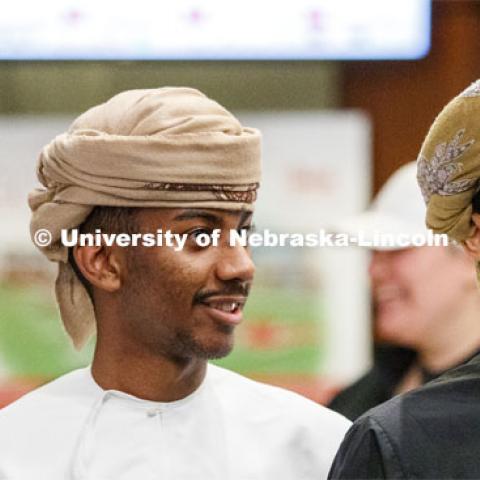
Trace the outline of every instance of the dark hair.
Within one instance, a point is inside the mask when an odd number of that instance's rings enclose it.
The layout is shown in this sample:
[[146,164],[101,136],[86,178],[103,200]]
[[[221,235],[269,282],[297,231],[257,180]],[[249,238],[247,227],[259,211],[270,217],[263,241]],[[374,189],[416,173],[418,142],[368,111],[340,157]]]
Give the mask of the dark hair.
[[472,202],[472,208],[474,213],[480,213],[480,190],[478,190],[473,197]]
[[[136,222],[136,214],[139,208],[133,207],[119,207],[99,206],[94,208],[87,218],[78,228],[79,234],[88,233],[95,233],[95,229],[100,229],[102,233],[111,234],[126,233],[130,235],[138,232],[138,226]],[[86,289],[93,303],[93,293],[92,286],[83,275],[78,267],[73,254],[73,247],[70,247],[68,253],[68,261],[75,273],[79,278],[81,282]]]

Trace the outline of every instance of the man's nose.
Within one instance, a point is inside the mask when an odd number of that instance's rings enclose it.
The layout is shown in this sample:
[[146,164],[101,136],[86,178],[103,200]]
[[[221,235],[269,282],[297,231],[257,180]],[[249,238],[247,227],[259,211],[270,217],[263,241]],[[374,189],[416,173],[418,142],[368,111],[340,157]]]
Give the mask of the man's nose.
[[254,280],[255,266],[249,250],[241,245],[231,246],[226,244],[219,252],[219,257],[216,268],[216,273],[218,278],[223,281],[234,280],[238,280],[246,282]]

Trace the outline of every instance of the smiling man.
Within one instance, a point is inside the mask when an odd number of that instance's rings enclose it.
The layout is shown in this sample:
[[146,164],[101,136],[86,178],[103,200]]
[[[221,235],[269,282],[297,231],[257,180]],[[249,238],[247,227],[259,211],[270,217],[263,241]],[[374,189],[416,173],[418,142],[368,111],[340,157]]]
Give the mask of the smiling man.
[[[255,382],[206,362],[227,355],[233,347],[235,328],[242,320],[242,311],[253,279],[254,266],[247,248],[229,243],[229,231],[249,229],[260,175],[260,136],[258,130],[245,128],[228,111],[196,90],[185,87],[126,91],[81,115],[66,133],[55,138],[41,153],[36,173],[44,188],[35,190],[28,199],[32,210],[31,235],[43,229],[50,231],[52,242],[40,248],[59,268],[55,291],[65,327],[77,348],[81,348],[96,329],[97,338],[92,367],[74,371],[31,393],[0,412],[0,479],[33,479],[221,479],[324,479],[349,422],[345,418],[290,392]],[[151,234],[161,230],[186,237],[185,248],[105,245],[67,247],[60,242],[62,230],[77,228],[83,233]],[[218,246],[199,246],[200,234],[212,235],[219,229]]]

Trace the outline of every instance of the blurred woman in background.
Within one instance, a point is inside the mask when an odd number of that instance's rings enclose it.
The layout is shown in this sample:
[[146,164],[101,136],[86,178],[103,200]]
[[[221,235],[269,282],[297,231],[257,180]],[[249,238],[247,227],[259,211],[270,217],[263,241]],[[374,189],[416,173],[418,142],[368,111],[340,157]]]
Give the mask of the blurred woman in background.
[[[374,366],[363,377],[336,396],[329,406],[352,420],[356,419],[366,411],[398,394],[415,388],[437,377],[449,369],[464,363],[480,352],[480,298],[476,286],[474,265],[459,245],[408,247],[398,245],[390,248],[372,250],[369,271],[374,309],[374,335],[376,343]],[[349,233],[362,233],[363,237],[372,238],[380,233],[409,235],[426,235],[427,231],[424,225],[425,207],[416,179],[416,165],[414,161],[396,171],[381,190],[368,210],[356,217],[340,222],[337,228]]]

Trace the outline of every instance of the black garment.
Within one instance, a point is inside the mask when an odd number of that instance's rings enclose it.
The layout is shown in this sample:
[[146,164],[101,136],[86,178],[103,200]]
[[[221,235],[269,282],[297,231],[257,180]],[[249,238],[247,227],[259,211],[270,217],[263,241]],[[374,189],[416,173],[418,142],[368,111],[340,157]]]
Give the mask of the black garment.
[[396,397],[368,412],[357,420],[347,434],[336,457],[328,479],[480,479],[480,353],[468,363],[446,373],[439,378],[416,390]]
[[395,388],[404,376],[416,358],[416,353],[412,350],[396,347],[379,345],[375,348],[374,365],[370,371],[350,386],[340,392],[327,406],[353,421],[370,409],[390,399],[394,394]]

